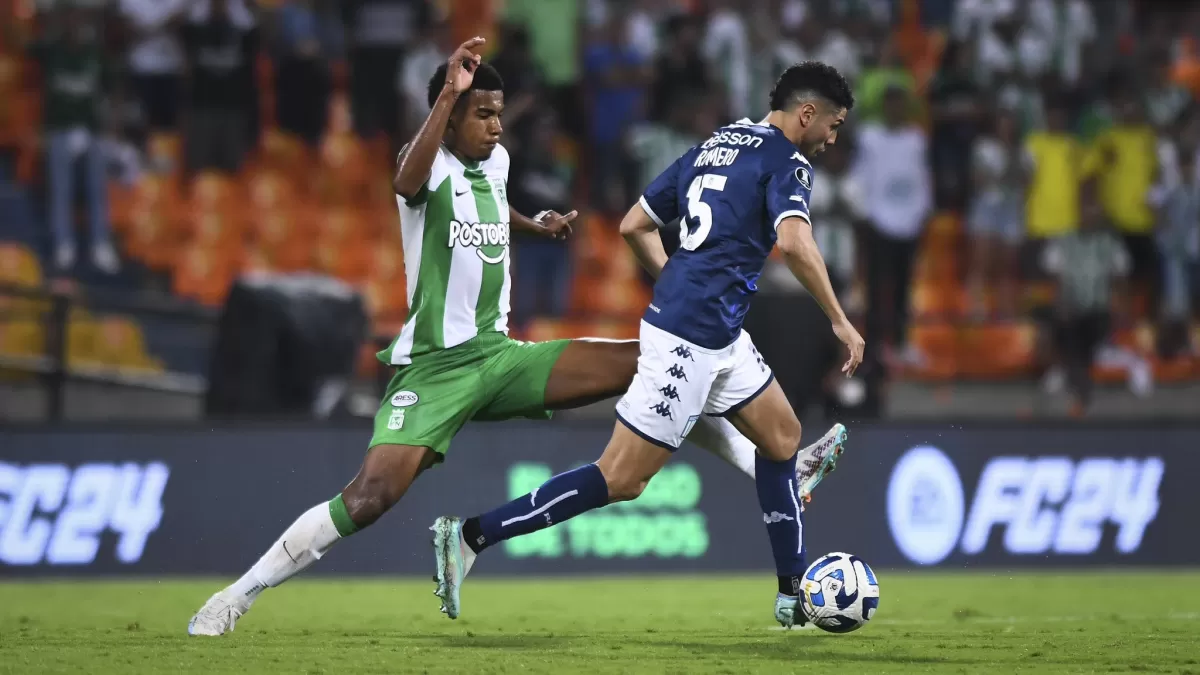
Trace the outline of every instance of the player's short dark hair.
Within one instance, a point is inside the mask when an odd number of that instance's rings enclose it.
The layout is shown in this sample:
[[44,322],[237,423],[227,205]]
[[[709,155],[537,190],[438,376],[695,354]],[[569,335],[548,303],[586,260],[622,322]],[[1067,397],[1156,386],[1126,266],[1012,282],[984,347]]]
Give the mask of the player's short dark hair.
[[[475,69],[473,80],[469,90],[494,91],[499,91],[503,92],[504,86],[503,80],[497,70],[490,63],[482,62]],[[432,108],[445,84],[448,70],[448,63],[443,63],[438,68],[428,82],[427,96],[428,104]]]
[[787,68],[780,76],[770,94],[770,106],[772,110],[785,110],[808,98],[817,97],[823,99],[837,107],[849,110],[853,108],[855,100],[850,86],[842,74],[833,67],[825,63],[813,61],[806,61]]

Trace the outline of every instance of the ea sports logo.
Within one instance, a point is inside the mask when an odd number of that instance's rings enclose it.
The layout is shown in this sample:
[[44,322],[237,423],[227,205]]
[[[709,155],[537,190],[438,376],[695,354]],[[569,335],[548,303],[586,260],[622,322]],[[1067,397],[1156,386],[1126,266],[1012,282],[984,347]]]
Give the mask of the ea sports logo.
[[893,469],[889,482],[887,496],[888,521],[891,533],[898,548],[912,562],[923,565],[935,564],[946,558],[956,547],[964,520],[964,497],[961,479],[951,460],[940,450],[931,446],[917,446],[904,454]]

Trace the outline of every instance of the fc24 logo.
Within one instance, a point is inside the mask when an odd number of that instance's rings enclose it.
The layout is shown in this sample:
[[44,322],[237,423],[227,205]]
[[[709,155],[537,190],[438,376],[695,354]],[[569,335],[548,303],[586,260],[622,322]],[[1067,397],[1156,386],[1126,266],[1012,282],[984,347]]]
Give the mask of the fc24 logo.
[[0,565],[23,566],[44,563],[52,565],[85,565],[96,561],[103,532],[116,534],[115,559],[124,564],[136,563],[141,559],[149,536],[158,528],[163,514],[162,499],[169,476],[169,469],[164,463],[89,463],[74,467],[57,463],[19,465],[0,462]]

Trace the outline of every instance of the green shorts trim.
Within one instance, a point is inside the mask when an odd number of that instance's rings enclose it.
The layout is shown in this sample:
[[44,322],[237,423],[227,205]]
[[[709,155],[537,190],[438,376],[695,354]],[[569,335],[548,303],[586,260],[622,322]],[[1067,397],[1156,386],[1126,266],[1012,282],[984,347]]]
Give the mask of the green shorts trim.
[[500,333],[484,333],[456,347],[415,357],[410,365],[398,366],[387,388],[374,421],[374,434],[369,445],[392,444],[428,447],[444,457],[452,439],[468,420],[495,421],[518,418],[549,419],[553,413],[545,409],[544,396],[550,373],[569,340],[530,343],[513,340]]

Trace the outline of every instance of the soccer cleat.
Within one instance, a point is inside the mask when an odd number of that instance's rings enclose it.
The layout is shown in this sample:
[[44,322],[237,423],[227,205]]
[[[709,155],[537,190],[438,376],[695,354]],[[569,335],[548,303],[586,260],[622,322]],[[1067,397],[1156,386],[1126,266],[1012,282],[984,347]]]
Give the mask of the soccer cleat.
[[456,619],[460,612],[460,592],[461,584],[474,562],[475,554],[466,544],[462,537],[462,519],[455,517],[439,517],[430,529],[434,532],[433,544],[437,568],[434,579],[436,583],[435,595],[442,601],[441,611],[452,619]]
[[837,463],[845,448],[848,434],[845,426],[839,423],[834,425],[819,441],[799,451],[797,458],[796,476],[801,499],[805,502],[810,502],[812,492],[828,474],[834,471]]
[[233,631],[237,620],[249,610],[249,606],[241,606],[223,591],[213,595],[197,613],[193,616],[188,625],[188,634],[194,636],[217,636]]
[[775,619],[785,628],[789,629],[796,625],[804,626],[806,622],[804,615],[799,606],[799,597],[782,594],[777,594],[774,610]]

